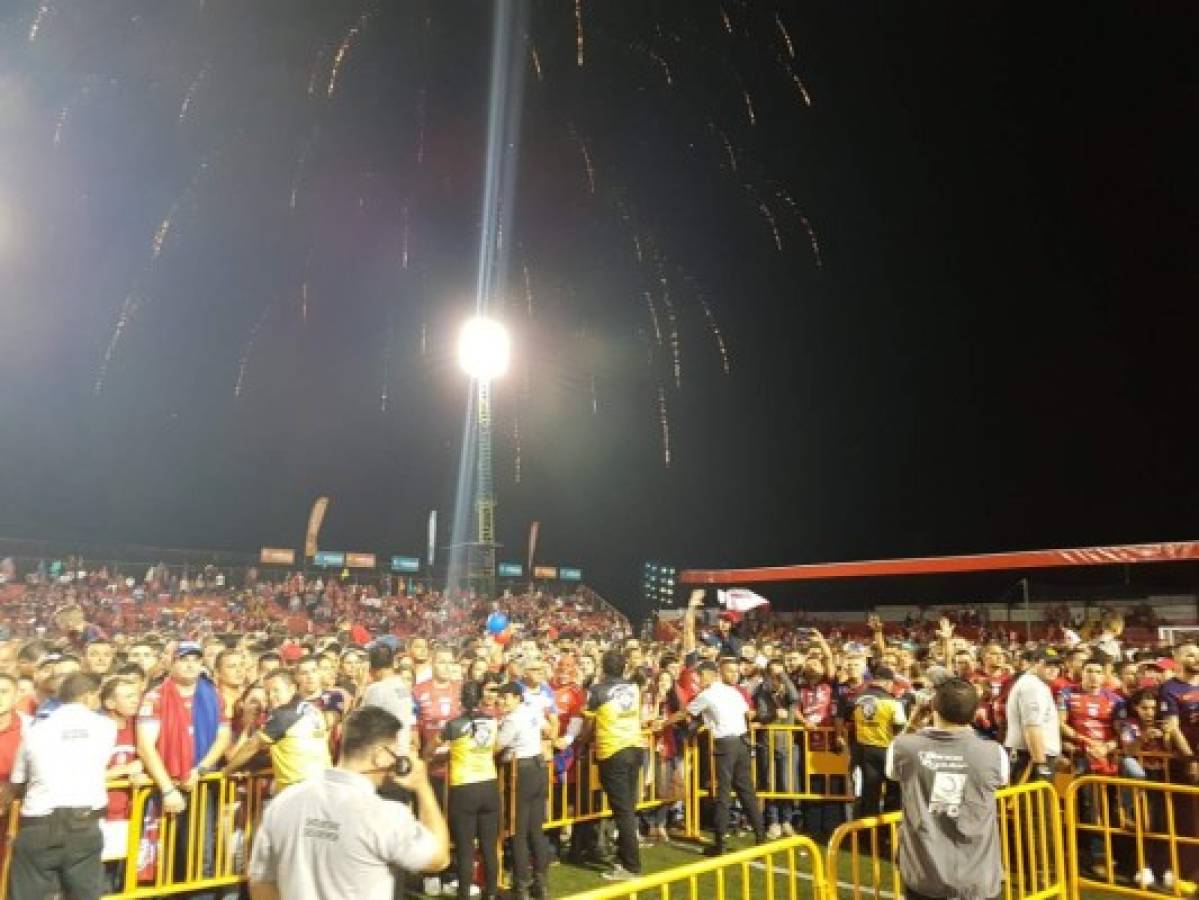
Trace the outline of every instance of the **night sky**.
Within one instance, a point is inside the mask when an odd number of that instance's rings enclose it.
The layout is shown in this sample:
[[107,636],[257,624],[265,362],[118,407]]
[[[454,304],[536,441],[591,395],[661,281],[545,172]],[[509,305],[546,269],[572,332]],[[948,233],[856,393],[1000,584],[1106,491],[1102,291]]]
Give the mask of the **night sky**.
[[[497,387],[496,473],[501,557],[522,560],[529,521],[542,521],[540,562],[579,565],[599,591],[634,612],[642,560],[712,567],[1199,537],[1199,494],[1193,464],[1198,281],[1196,199],[1199,15],[1190,3],[1085,5],[915,3],[581,2],[583,66],[574,1],[532,3],[507,291],[494,304],[515,334],[514,368]],[[299,545],[313,497],[331,495],[323,547],[420,554],[428,510],[441,509],[447,539],[467,385],[454,360],[455,330],[475,302],[490,60],[490,7],[484,3],[281,0],[13,0],[0,7],[0,534],[12,537],[233,549]]]

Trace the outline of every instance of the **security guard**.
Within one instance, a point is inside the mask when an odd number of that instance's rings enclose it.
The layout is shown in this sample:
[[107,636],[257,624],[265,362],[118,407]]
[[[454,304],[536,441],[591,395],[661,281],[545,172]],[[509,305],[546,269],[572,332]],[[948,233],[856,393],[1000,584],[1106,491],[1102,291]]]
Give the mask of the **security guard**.
[[624,678],[625,658],[619,650],[608,650],[600,661],[603,680],[590,688],[585,715],[584,742],[594,734],[601,784],[608,800],[618,832],[618,862],[600,876],[611,881],[628,880],[641,874],[636,806],[643,755],[640,713],[641,707],[640,688]]
[[455,858],[458,880],[458,897],[463,900],[470,897],[476,842],[483,858],[486,878],[484,900],[494,900],[498,890],[498,850],[500,803],[497,771],[495,762],[497,722],[478,710],[483,692],[481,683],[472,681],[464,683],[461,690],[462,714],[446,723],[441,736],[449,748],[449,792],[448,807],[449,829],[455,845]]
[[[508,683],[497,688],[503,718],[500,722],[496,747],[505,759],[514,760],[516,776],[515,832],[513,838],[513,857],[516,899],[549,898],[545,874],[549,863],[549,847],[543,828],[545,819],[548,784],[548,774],[541,741],[547,725],[547,718],[539,707],[524,700],[520,684]],[[530,875],[530,854],[534,866]]]
[[16,759],[11,781],[26,788],[18,832],[13,844],[9,896],[15,900],[41,900],[61,889],[70,900],[94,900],[103,894],[101,857],[102,839],[99,822],[108,805],[104,774],[116,742],[116,724],[96,712],[99,707],[99,684],[94,675],[77,672],[66,676],[56,694],[61,705],[27,732]]
[[724,854],[725,833],[728,829],[731,795],[735,791],[743,809],[750,819],[757,844],[765,842],[765,832],[761,810],[751,773],[751,751],[748,736],[748,704],[743,694],[734,686],[739,676],[737,659],[727,658],[721,661],[719,673],[714,663],[706,660],[697,667],[702,691],[686,706],[689,714],[701,717],[712,734],[717,784],[713,821],[715,844],[703,852],[705,856],[714,857]]
[[[861,780],[856,814],[858,818],[878,815],[883,809],[883,793],[886,782],[885,770],[887,749],[907,721],[903,706],[890,692],[895,674],[888,668],[878,668],[869,684],[853,701],[852,718],[854,729],[854,740],[852,748],[853,764],[859,771]],[[891,789],[886,795],[886,811],[899,809],[899,792]]]

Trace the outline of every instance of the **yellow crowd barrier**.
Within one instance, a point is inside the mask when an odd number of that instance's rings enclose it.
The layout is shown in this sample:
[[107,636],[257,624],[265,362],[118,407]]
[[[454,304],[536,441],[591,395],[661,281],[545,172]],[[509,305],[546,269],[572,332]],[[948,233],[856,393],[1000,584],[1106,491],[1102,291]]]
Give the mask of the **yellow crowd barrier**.
[[[997,794],[1005,900],[1077,900],[1085,889],[1136,897],[1186,896],[1194,890],[1194,873],[1199,870],[1199,786],[1082,775],[1066,786],[1064,822],[1056,791],[1046,782],[1007,787]],[[904,894],[897,861],[902,813],[849,822],[834,831],[825,854],[806,836],[798,836],[580,895],[581,900],[613,900],[651,891],[662,900],[685,896],[693,900],[728,897],[839,900],[843,897],[897,900]],[[117,870],[118,889],[106,900],[136,900],[244,885],[252,841],[269,797],[270,773],[231,776],[207,775],[189,796],[186,812],[163,816],[157,789],[113,782],[109,787],[130,792],[125,851],[107,865]],[[702,765],[711,745],[703,735],[682,745],[682,771],[667,790],[653,741],[647,741],[646,775],[639,807],[644,811],[682,800],[687,834],[699,836],[699,801],[711,787]],[[558,828],[611,815],[600,786],[593,748],[575,763],[575,778],[564,780],[546,770],[551,781],[546,828]],[[0,897],[7,894],[11,845],[18,828],[20,803],[11,804],[0,862]],[[756,731],[770,750],[771,733],[798,740],[804,730],[769,725]],[[1128,882],[1129,874],[1151,868],[1158,877],[1157,891]],[[798,782],[768,784],[762,798],[794,796],[786,788],[805,787]],[[515,799],[515,771],[502,767],[509,811]],[[827,795],[796,790],[794,799],[830,799]],[[1161,877],[1168,869],[1175,877],[1163,895]],[[1097,860],[1104,870],[1089,867]]]
[[[1032,783],[1001,789],[996,797],[1003,871],[1005,900],[1044,900],[1067,897],[1065,858],[1061,815],[1056,793],[1048,783]],[[897,858],[899,850],[902,813],[896,812],[881,816],[856,820],[839,827],[832,836],[828,846],[826,867],[830,875],[828,900],[846,896],[859,900],[864,896],[899,900],[903,890]]]
[[[557,776],[552,762],[547,763],[544,776],[547,781],[547,803],[545,825],[546,830],[566,827],[610,817],[612,813],[599,780],[599,763],[593,743],[588,746],[586,753],[576,757],[567,773]],[[677,791],[664,775],[670,769],[658,752],[653,734],[646,731],[643,735],[645,760],[637,810],[642,812],[655,809],[665,804],[687,801],[687,781]],[[499,767],[499,772],[504,811],[501,834],[506,837],[514,833],[518,786],[518,768],[513,761]],[[679,758],[683,779],[691,769],[685,751]]]
[[728,900],[735,897],[744,900],[803,900],[825,900],[826,877],[820,848],[807,836],[796,836],[650,875],[627,882],[571,896],[570,900],[630,900],[645,895],[654,896],[661,900],[674,900],[685,897],[690,900]]
[[[1096,890],[1135,897],[1190,896],[1196,891],[1195,873],[1199,871],[1199,787],[1134,779],[1086,775],[1072,779],[1065,796],[1066,827],[1070,845],[1068,874],[1072,900],[1077,900],[1082,890]],[[1155,873],[1155,889],[1126,880],[1130,870],[1134,875],[1147,869]],[[1168,870],[1173,876],[1173,885],[1165,885],[1161,876]],[[1117,860],[1126,871],[1117,872]]]
[[[848,750],[835,750],[836,730],[830,727],[812,727],[800,724],[751,725],[750,740],[755,750],[751,757],[752,775],[760,800],[848,802],[853,800],[849,779],[851,765]],[[695,799],[715,798],[715,779],[709,775],[715,771],[714,744],[709,731],[703,730],[696,736],[699,743],[699,758],[704,768],[703,778],[698,771],[692,780]]]

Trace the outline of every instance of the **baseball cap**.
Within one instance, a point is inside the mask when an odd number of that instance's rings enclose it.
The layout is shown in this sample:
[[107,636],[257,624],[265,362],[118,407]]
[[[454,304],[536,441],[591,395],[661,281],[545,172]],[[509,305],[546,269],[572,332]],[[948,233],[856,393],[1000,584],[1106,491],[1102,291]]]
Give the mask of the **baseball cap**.
[[192,641],[186,641],[179,643],[174,654],[174,659],[180,659],[186,656],[202,656],[202,649],[199,643]]
[[1025,651],[1023,657],[1026,661],[1036,663],[1052,663],[1060,665],[1063,659],[1054,648],[1049,647]]
[[508,682],[499,685],[496,691],[498,694],[505,695],[515,695],[520,696],[524,694],[520,686],[514,682]]

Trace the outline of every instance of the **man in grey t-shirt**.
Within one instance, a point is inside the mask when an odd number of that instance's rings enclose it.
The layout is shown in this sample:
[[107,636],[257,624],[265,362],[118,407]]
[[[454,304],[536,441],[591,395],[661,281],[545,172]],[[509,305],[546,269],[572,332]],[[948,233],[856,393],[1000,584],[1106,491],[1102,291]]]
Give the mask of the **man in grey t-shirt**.
[[906,900],[985,900],[1001,895],[1003,877],[995,792],[1009,781],[1009,757],[1000,744],[977,737],[972,727],[979,699],[975,686],[955,677],[937,687],[933,702],[934,727],[899,736],[887,750],[885,775],[901,785],[903,807],[898,862]]
[[382,643],[375,643],[369,650],[370,683],[364,691],[361,706],[366,707],[377,707],[387,711],[401,721],[404,730],[403,739],[409,739],[415,718],[412,695],[408,685],[394,668],[394,653],[390,647]]
[[[287,788],[270,803],[254,839],[249,874],[251,900],[340,900],[349,896],[363,900],[393,900],[396,871],[439,872],[449,863],[449,832],[421,759],[409,756],[409,747],[400,742],[400,722],[384,710],[368,707],[353,712],[344,723],[341,762],[321,775]],[[419,812],[419,821],[405,806],[382,799],[375,793],[385,781],[393,781],[414,794]],[[398,774],[400,759],[411,765],[407,775]]]

